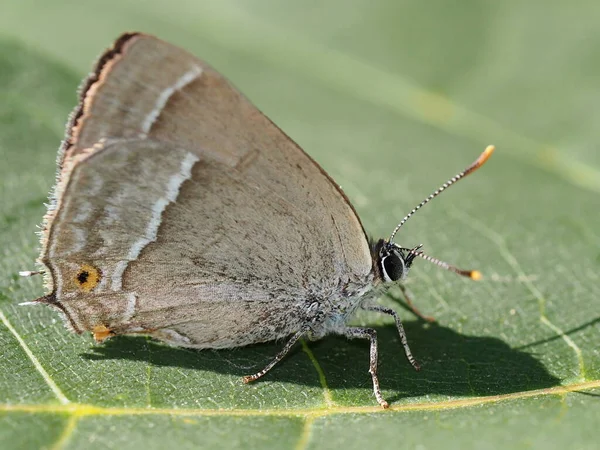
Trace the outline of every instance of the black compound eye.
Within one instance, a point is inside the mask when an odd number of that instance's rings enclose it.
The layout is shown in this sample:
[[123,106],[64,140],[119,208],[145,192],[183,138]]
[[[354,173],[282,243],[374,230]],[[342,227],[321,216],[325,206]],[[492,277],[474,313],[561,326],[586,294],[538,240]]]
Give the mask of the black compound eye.
[[384,278],[388,281],[396,281],[402,278],[406,271],[406,267],[403,256],[399,252],[392,250],[387,256],[383,257],[381,261],[383,272]]

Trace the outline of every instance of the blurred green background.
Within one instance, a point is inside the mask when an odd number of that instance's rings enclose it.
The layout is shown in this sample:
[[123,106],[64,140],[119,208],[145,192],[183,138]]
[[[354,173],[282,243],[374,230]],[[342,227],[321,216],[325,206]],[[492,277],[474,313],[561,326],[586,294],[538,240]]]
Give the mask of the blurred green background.
[[[600,126],[600,6],[597,2],[527,1],[286,1],[264,0],[212,1],[18,1],[4,2],[0,10],[0,343],[0,448],[79,448],[92,444],[110,448],[356,448],[394,446],[413,448],[597,448],[600,413],[600,285]],[[46,308],[16,306],[43,294],[40,279],[19,279],[17,271],[33,268],[37,252],[36,232],[54,176],[54,163],[67,115],[76,104],[76,88],[96,58],[122,31],[142,30],[184,47],[216,67],[323,166],[345,190],[372,236],[387,236],[403,215],[437,186],[471,162],[490,143],[498,150],[485,167],[421,211],[396,238],[403,246],[424,243],[428,253],[463,267],[480,269],[486,278],[477,284],[418,261],[407,284],[421,310],[436,317],[438,324],[426,325],[400,307],[396,290],[382,301],[402,311],[411,347],[424,368],[416,374],[404,359],[393,324],[378,316],[360,316],[356,321],[376,326],[380,337],[380,375],[384,396],[393,403],[393,411],[380,411],[372,395],[368,366],[368,344],[334,337],[301,346],[261,382],[245,387],[238,377],[263,365],[279,348],[278,343],[220,352],[198,352],[169,348],[142,338],[120,338],[101,346],[66,331],[56,313]]]

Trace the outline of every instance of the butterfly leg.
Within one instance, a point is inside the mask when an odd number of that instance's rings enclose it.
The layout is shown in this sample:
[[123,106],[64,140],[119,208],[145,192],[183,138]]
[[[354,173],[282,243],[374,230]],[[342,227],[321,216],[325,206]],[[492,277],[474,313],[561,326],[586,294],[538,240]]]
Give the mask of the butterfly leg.
[[402,293],[407,305],[415,315],[424,320],[428,322],[436,322],[435,318],[431,316],[427,316],[420,312],[417,308],[413,303],[410,296],[407,291],[406,287],[399,283],[400,290],[401,288]]
[[371,328],[366,328],[350,327],[345,329],[344,334],[347,338],[353,338],[370,339],[370,360],[369,373],[371,374],[374,393],[379,404],[384,408],[388,408],[390,406],[383,397],[380,388],[377,373],[378,357],[377,334],[375,330]]
[[390,315],[394,317],[397,329],[407,358],[410,363],[416,370],[420,370],[420,366],[414,358],[411,351],[409,346],[404,328],[399,316],[393,309],[388,308],[377,305],[371,305],[369,306],[364,306],[362,309],[369,311],[372,311]]
[[244,376],[242,379],[244,383],[249,383],[258,379],[265,375],[269,371],[279,362],[282,360],[300,338],[307,333],[307,329],[302,329],[292,336],[287,342],[284,347],[274,358],[271,362],[266,365],[263,369],[256,373],[252,375]]

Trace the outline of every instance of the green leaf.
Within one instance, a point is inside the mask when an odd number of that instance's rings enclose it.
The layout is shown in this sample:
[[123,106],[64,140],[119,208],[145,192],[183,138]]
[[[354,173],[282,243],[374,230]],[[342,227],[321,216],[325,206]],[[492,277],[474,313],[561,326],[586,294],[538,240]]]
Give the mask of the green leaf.
[[[560,2],[397,2],[381,0],[279,2],[266,0],[209,2],[159,1],[43,2],[23,0],[3,5],[0,17],[0,234],[0,448],[82,448],[91,444],[108,448],[368,448],[390,446],[433,448],[597,448],[600,385],[600,199],[600,119],[598,3],[580,1],[576,8]],[[35,232],[45,210],[43,204],[54,180],[54,162],[66,119],[76,102],[75,89],[94,57],[124,29],[149,31],[188,49],[217,67],[325,168],[346,191],[371,234],[385,237],[406,213],[437,186],[472,161],[487,144],[496,144],[497,152],[482,170],[435,200],[405,226],[396,240],[407,246],[423,242],[428,253],[466,268],[478,268],[486,276],[481,282],[466,281],[418,260],[407,284],[420,310],[439,321],[428,325],[401,308],[399,291],[380,301],[401,311],[411,348],[424,369],[416,373],[405,360],[393,323],[375,315],[358,316],[357,323],[374,325],[379,333],[381,385],[392,411],[382,411],[374,400],[368,368],[368,344],[334,337],[302,344],[263,380],[247,387],[239,378],[260,368],[281,348],[281,342],[219,352],[175,349],[144,338],[122,337],[96,347],[89,336],[72,335],[63,326],[57,313],[43,306],[17,306],[43,294],[40,278],[20,279],[17,271],[34,268],[38,244]]]

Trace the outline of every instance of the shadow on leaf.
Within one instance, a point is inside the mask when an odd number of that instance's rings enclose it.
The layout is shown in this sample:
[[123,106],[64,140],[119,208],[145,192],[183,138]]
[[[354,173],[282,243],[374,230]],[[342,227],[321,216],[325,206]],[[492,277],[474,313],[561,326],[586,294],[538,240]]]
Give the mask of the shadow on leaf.
[[[495,395],[556,386],[560,380],[549,374],[542,364],[529,353],[511,348],[501,340],[491,337],[465,336],[447,327],[416,321],[405,322],[405,327],[413,353],[422,365],[421,371],[417,372],[407,363],[395,326],[378,327],[379,353],[379,376],[384,391],[397,393],[387,399],[394,402],[402,398],[434,394],[454,396],[478,396]],[[177,367],[243,376],[260,370],[277,352],[284,343],[272,343],[228,350],[196,350],[170,347],[143,337],[121,336],[93,349],[93,353],[87,353],[82,356],[89,360],[125,359],[149,362],[154,366]],[[350,340],[335,335],[316,342],[309,342],[309,346],[324,372],[330,389],[372,388],[368,371],[368,341]],[[318,386],[319,382],[312,364],[298,346],[263,379],[267,380]]]
[[[404,324],[413,354],[422,366],[418,373],[407,363],[395,326],[377,328],[379,344],[379,378],[384,390],[395,391],[396,395],[387,398],[392,402],[404,397],[414,397],[432,394],[455,396],[490,396],[550,387],[560,384],[560,380],[550,374],[540,362],[529,353],[511,348],[502,340],[492,337],[469,336],[458,333],[452,329],[435,324],[427,324],[422,321],[411,321]],[[343,342],[342,338],[334,337],[314,345],[313,351],[324,370],[331,388],[346,388],[358,385],[369,386],[368,365],[368,345],[359,341]]]

